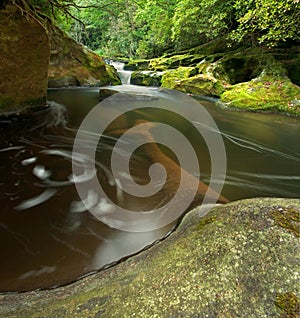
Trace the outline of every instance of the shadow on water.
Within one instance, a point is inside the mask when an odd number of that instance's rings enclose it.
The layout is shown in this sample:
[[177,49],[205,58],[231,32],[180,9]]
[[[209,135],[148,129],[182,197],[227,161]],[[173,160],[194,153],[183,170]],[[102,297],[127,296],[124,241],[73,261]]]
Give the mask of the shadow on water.
[[[58,89],[49,91],[50,107],[24,119],[21,126],[18,120],[11,118],[1,122],[0,177],[0,202],[1,206],[0,223],[0,243],[1,253],[0,276],[0,291],[21,291],[52,287],[64,284],[137,252],[146,246],[163,237],[174,227],[174,223],[157,230],[143,233],[131,233],[113,229],[102,223],[89,213],[81,203],[72,179],[72,148],[77,129],[86,115],[98,102],[98,89]],[[260,196],[299,197],[300,181],[300,120],[273,114],[239,113],[216,108],[213,102],[201,100],[201,104],[211,113],[222,134],[227,152],[228,168],[223,194],[231,200]],[[186,123],[159,110],[138,111],[125,117],[126,125],[130,125],[137,119],[156,121],[163,120],[179,129],[188,136],[199,157],[202,181],[208,184],[210,176],[210,160],[204,141],[194,134],[188,134],[192,128],[190,123]],[[111,151],[117,139],[108,136],[101,139],[96,152],[97,176],[108,195],[117,203],[119,193],[106,170],[109,166]],[[132,173],[144,182],[148,182],[147,170],[150,164],[141,150],[133,158]],[[139,210],[162,204],[162,196],[148,202],[128,196],[123,201]],[[176,161],[176,157],[165,148],[164,152]],[[88,199],[91,203],[95,198],[92,192]],[[194,121],[193,125],[204,125]],[[82,158],[78,158],[79,165]]]

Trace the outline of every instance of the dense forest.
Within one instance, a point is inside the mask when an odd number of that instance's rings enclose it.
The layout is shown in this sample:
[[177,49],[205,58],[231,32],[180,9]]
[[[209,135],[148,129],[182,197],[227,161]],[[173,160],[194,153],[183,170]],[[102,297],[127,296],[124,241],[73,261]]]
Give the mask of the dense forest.
[[156,57],[168,52],[181,51],[197,46],[219,37],[226,37],[229,46],[237,42],[249,43],[254,46],[273,47],[288,41],[296,41],[300,39],[300,0],[294,0],[157,0],[43,0],[7,0],[3,2],[13,2],[27,8],[31,7],[36,13],[47,15],[75,39],[101,54],[109,57],[149,58]]

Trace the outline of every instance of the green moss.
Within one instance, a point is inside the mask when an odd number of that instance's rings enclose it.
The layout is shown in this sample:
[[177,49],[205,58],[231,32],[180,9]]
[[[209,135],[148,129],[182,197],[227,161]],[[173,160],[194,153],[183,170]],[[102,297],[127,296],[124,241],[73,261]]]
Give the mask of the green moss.
[[237,84],[232,86],[221,95],[221,100],[226,106],[249,110],[274,110],[300,116],[300,87],[294,84],[287,78],[283,78],[265,75],[263,75],[248,82]]
[[180,68],[165,71],[165,72],[162,77],[162,86],[168,88],[176,88],[176,86],[179,82],[197,74],[198,72],[197,68],[195,67],[178,67]]
[[207,74],[194,74],[198,72],[198,67],[181,67],[175,70],[169,70],[165,72],[162,78],[162,86],[165,87],[178,90],[183,92],[192,94],[197,95],[220,96],[224,89],[222,82],[216,79],[211,75]]
[[1,110],[5,110],[15,106],[16,102],[13,99],[6,96],[4,95],[6,94],[0,94],[0,108]]
[[125,64],[124,69],[127,70],[135,71],[138,70],[149,70],[149,60],[131,60],[129,61],[125,61]]
[[274,220],[274,221],[276,225],[286,229],[290,232],[299,237],[300,235],[300,212],[294,208],[283,208],[279,207],[281,208],[277,208],[270,211],[270,214]]
[[287,293],[278,293],[276,296],[275,305],[279,308],[285,312],[279,317],[286,318],[299,318],[300,316],[300,302],[299,298],[293,293],[289,292]]
[[131,78],[131,84],[145,86],[160,86],[161,84],[161,82],[162,74],[158,72],[146,71],[136,71],[132,73]]
[[164,57],[157,58],[150,60],[149,67],[150,68],[154,70],[164,71],[168,69],[173,69],[186,66],[190,67],[195,66],[204,58],[204,55],[200,54],[192,54],[186,53],[188,54],[180,54]]

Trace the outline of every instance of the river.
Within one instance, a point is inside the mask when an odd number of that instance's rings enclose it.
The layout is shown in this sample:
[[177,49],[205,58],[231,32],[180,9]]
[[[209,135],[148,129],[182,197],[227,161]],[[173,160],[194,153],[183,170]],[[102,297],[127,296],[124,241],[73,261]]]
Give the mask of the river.
[[[48,288],[68,283],[135,253],[169,233],[175,222],[156,230],[140,233],[128,232],[111,228],[101,222],[80,205],[80,199],[71,178],[72,172],[72,149],[76,132],[83,119],[98,102],[99,88],[49,89],[48,99],[55,102],[46,113],[37,114],[34,124],[25,122],[24,133],[11,136],[15,128],[10,128],[10,138],[3,129],[2,147],[0,151],[0,203],[2,207],[0,217],[0,246],[1,254],[0,275],[0,291],[25,291],[40,288]],[[221,133],[227,154],[227,172],[222,194],[231,201],[260,196],[300,198],[300,120],[279,114],[263,114],[233,111],[216,106],[214,101],[196,99],[212,116]],[[109,160],[115,140],[104,137],[96,152],[96,156],[101,184],[115,201],[119,195],[112,188],[109,178],[103,172],[109,165]],[[136,119],[159,121],[164,118],[165,122],[180,127],[181,131],[189,132],[190,123],[185,124],[180,118],[170,117],[158,109],[154,111],[137,111],[132,116]],[[208,184],[210,176],[210,159],[205,147],[196,135],[192,134],[189,139],[198,154],[201,168],[201,180]],[[144,175],[146,157],[141,153],[136,155],[134,171],[140,177]],[[126,204],[137,205],[137,209],[148,204],[147,200],[139,201],[130,196],[125,200]],[[1,122],[3,128],[7,123]],[[172,153],[164,152],[172,157]],[[145,89],[148,95],[150,89]],[[155,205],[160,202],[150,202]],[[200,124],[195,120],[194,125]]]

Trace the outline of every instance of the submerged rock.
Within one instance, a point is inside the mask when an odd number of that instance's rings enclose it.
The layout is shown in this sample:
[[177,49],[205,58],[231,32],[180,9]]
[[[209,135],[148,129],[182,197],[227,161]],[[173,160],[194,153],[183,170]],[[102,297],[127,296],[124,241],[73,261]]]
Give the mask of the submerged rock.
[[19,111],[29,106],[36,106],[45,105],[46,101],[47,83],[47,73],[50,51],[50,46],[48,37],[45,29],[35,18],[22,12],[15,6],[11,5],[7,5],[5,9],[0,9],[0,72],[1,76],[0,87],[0,112],[5,112],[9,110]]
[[115,94],[119,93],[119,91],[115,89],[103,88],[102,87],[99,91],[99,101],[101,101]]
[[178,229],[166,239],[143,252],[130,258],[116,266],[90,276],[70,285],[46,291],[38,291],[16,295],[0,295],[0,317],[155,317],[298,317],[300,292],[299,285],[299,262],[300,254],[299,243],[300,199],[286,199],[258,198],[239,201],[215,207],[203,218],[199,218],[199,209],[194,210],[186,215]]
[[48,74],[48,87],[83,86],[92,86],[115,85],[121,84],[120,80],[115,69],[110,65],[106,64],[102,58],[95,53],[69,37],[62,31],[58,28],[52,25],[48,25],[49,34],[51,45],[51,49],[50,64]]

